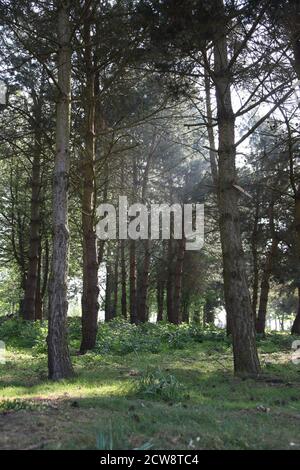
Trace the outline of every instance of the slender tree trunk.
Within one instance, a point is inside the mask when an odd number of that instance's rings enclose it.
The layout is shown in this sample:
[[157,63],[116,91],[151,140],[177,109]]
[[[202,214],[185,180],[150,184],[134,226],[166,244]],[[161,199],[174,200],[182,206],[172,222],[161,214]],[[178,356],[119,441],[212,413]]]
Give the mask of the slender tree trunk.
[[164,251],[163,249],[162,258],[162,259],[158,261],[157,271],[156,275],[157,281],[156,295],[157,301],[157,322],[161,321],[163,320],[164,306],[165,281]]
[[[95,87],[96,105],[95,114],[96,122],[95,120],[96,128],[96,132],[103,132],[106,127],[106,125],[103,117],[101,108],[99,95],[100,95],[99,73],[96,74]],[[104,176],[102,196],[102,201],[106,202],[108,197],[109,181],[109,169],[108,160],[106,156],[104,156],[104,160],[103,164],[104,168]],[[99,240],[98,247],[98,266],[100,266],[103,260],[105,250],[106,242],[105,240]]]
[[189,317],[190,297],[188,293],[184,295],[182,299],[182,321],[185,323],[189,323]]
[[[214,186],[216,190],[217,203],[220,208],[220,203],[219,196],[220,198],[219,185],[218,159],[218,153],[216,147],[214,129],[213,123],[214,125],[212,110],[211,102],[210,81],[210,77],[208,71],[205,71],[205,89],[206,101],[207,123],[207,129],[209,145],[209,151],[210,163],[212,179]],[[226,308],[226,333],[229,337],[232,333],[230,311]],[[206,62],[210,65],[210,59],[206,56]]]
[[[295,220],[296,238],[297,254],[298,262],[300,265],[300,187],[299,187],[295,195]],[[294,334],[300,335],[300,281],[299,276],[298,274],[296,281],[296,283],[298,291],[298,307],[296,315],[291,329],[291,333]]]
[[[285,24],[289,37],[294,58],[293,64],[298,80],[300,80],[300,48],[299,25],[300,7],[298,2],[290,0],[287,5],[288,20]],[[290,175],[291,185],[293,189],[295,201],[295,219],[296,241],[296,246],[298,262],[298,271],[300,264],[300,187],[297,187],[294,171],[293,154],[292,149],[290,128],[288,124],[288,129],[290,145]],[[299,293],[298,300],[298,306],[295,318],[291,330],[292,334],[300,334],[300,276],[298,273],[296,281],[296,285]],[[293,13],[292,15],[289,10]]]
[[[141,261],[140,265],[140,269],[138,269],[138,276],[137,283],[139,287],[138,290],[138,321],[143,323],[148,321],[148,307],[147,303],[149,282],[149,275],[151,256],[151,242],[149,238],[148,239],[140,241],[142,246],[143,259]],[[154,153],[156,144],[156,136],[154,136],[151,146],[151,148],[148,154],[145,168],[143,176],[142,189],[142,200],[143,204],[147,204],[149,178],[149,174]]]
[[[266,270],[262,275],[262,279],[261,283],[260,296],[259,307],[256,322],[256,332],[259,334],[265,335],[266,318],[268,299],[270,287],[269,283],[269,279],[270,275],[268,271],[268,268],[266,266]],[[267,263],[269,263],[269,260],[267,260]]]
[[177,324],[181,323],[181,317],[180,319],[181,309],[181,301],[182,285],[183,267],[185,251],[185,240],[183,236],[182,239],[177,241],[177,257],[175,266],[174,281],[174,322]]
[[259,200],[257,200],[255,210],[254,222],[251,240],[251,246],[253,265],[253,271],[252,294],[252,308],[254,319],[256,319],[258,299],[259,272],[258,261],[258,252],[257,248],[258,244],[258,232],[259,210]]
[[174,242],[171,237],[168,241],[168,266],[167,289],[167,318],[170,323],[176,323],[176,320],[174,316],[174,286],[175,282],[174,261]]
[[137,312],[137,304],[136,281],[136,247],[135,240],[130,240],[129,244],[130,268],[130,283],[129,281],[130,287],[130,322],[136,324],[138,323]]
[[[126,263],[126,259],[125,252],[126,254],[125,245],[125,240],[121,239],[120,242],[120,246],[121,268],[121,309],[122,317],[127,320],[127,280]],[[125,163],[123,158],[122,162],[121,171],[121,188],[122,194],[124,194],[125,178],[125,173],[124,175],[125,169]]]
[[297,314],[295,318],[292,326],[291,333],[296,335],[300,335],[300,288],[299,286],[297,290],[298,292],[298,307]]
[[40,236],[40,202],[41,180],[41,132],[40,128],[41,112],[41,103],[43,90],[41,85],[41,92],[39,98],[36,97],[36,101],[33,112],[35,121],[35,139],[33,153],[32,175],[31,182],[31,207],[29,245],[29,260],[26,281],[25,285],[24,300],[22,304],[23,312],[23,318],[26,320],[35,320],[36,316],[35,308],[36,306],[36,299],[38,295],[38,272],[39,258]]
[[[217,151],[215,141],[213,122],[213,117],[211,103],[210,83],[210,79],[209,74],[207,70],[205,70],[205,90],[206,102],[207,124],[207,130],[209,146],[209,150],[210,164],[212,180],[216,190],[216,194],[218,197],[218,190],[217,192],[218,184],[218,170],[217,155]],[[207,62],[209,60],[206,56]]]
[[44,299],[47,291],[49,272],[49,243],[47,238],[46,237],[44,248],[44,253],[42,267],[42,279],[41,294],[42,300]]
[[110,259],[108,259],[106,263],[106,278],[105,299],[105,322],[107,322],[113,319],[114,315],[113,305],[113,301],[112,296],[113,298],[114,284],[114,276],[112,264]]
[[262,274],[260,297],[259,303],[258,314],[256,322],[256,332],[263,335],[265,334],[266,318],[269,292],[270,288],[270,284],[269,284],[274,262],[274,258],[276,254],[278,245],[278,239],[274,227],[274,202],[272,201],[270,205],[269,212],[269,220],[270,230],[272,238],[271,246],[267,254],[265,263]]
[[[129,294],[130,300],[129,298],[130,306],[130,322],[136,324],[138,323],[137,298],[137,271],[136,248],[136,240],[129,240],[129,271],[130,269],[129,278]],[[137,163],[135,155],[133,158],[133,165],[132,169],[133,177],[133,197],[137,197],[136,196],[138,189],[138,184]]]
[[159,322],[163,320],[164,304],[164,285],[162,285],[158,280],[157,291],[156,289],[157,301],[157,322]]
[[[298,80],[300,80],[300,47],[299,26],[300,10],[299,3],[291,0],[287,3],[289,3],[293,12],[293,7],[297,8],[292,16],[291,13],[288,20],[284,25],[287,26],[287,30],[289,35],[291,46],[292,51],[294,56],[293,66],[297,76]],[[287,9],[286,11],[288,11],[288,7]]]
[[117,313],[118,305],[118,300],[119,280],[119,243],[117,243],[116,246],[115,262],[114,271],[114,280],[113,307],[113,316],[116,317],[118,312]]
[[[230,85],[230,72],[228,68],[228,57],[227,52],[226,29],[220,26],[214,46],[215,78],[218,118],[219,147],[218,151],[219,163],[218,199],[220,218],[220,228],[223,262],[225,303],[227,312],[230,318],[233,342],[234,368],[236,374],[246,374],[255,375],[259,373],[260,368],[255,339],[254,324],[251,303],[246,278],[246,271],[241,240],[238,203],[238,192],[233,186],[236,182],[236,176],[235,159],[236,155],[235,142],[235,118],[232,107]],[[218,0],[220,12],[224,11],[223,0]]]
[[204,325],[214,325],[215,316],[214,315],[214,304],[212,301],[211,297],[208,295],[205,302],[204,307],[203,313],[204,315]]
[[95,184],[95,74],[93,62],[90,27],[91,28],[89,16],[85,21],[84,28],[85,62],[86,68],[85,109],[86,130],[85,141],[85,149],[83,161],[83,185],[82,208],[83,246],[83,282],[82,305],[82,339],[80,348],[80,352],[83,353],[94,348],[96,343],[99,304],[98,303],[99,288],[98,285],[98,261],[97,240],[94,220],[96,191]]
[[41,240],[39,244],[38,265],[38,277],[36,289],[35,306],[35,320],[40,320],[40,322],[43,318],[43,308],[42,299],[41,286],[42,266],[42,257]]
[[122,291],[121,296],[121,310],[123,318],[126,319],[127,317],[127,281],[126,270],[125,249],[125,240],[120,240],[121,260],[121,287]]
[[71,82],[71,53],[70,40],[71,36],[69,20],[69,6],[67,1],[58,1],[58,84],[60,93],[57,104],[56,127],[56,154],[53,178],[53,239],[52,262],[51,279],[49,287],[49,318],[48,341],[48,360],[49,378],[57,380],[73,376],[73,370],[70,358],[67,339],[67,312],[68,308],[67,295],[68,257],[69,240],[68,219],[68,208],[67,204],[68,198],[69,156],[70,122]]
[[44,251],[42,248],[41,255],[42,255],[41,262],[41,283],[40,294],[41,298],[42,316],[43,319],[48,319],[49,309],[47,303],[48,303],[45,299],[48,289],[49,267],[49,243],[47,238],[46,237],[44,244]]
[[37,292],[38,276],[38,260],[40,229],[40,215],[39,217],[40,207],[39,197],[40,189],[40,155],[34,155],[33,161],[32,184],[31,214],[30,227],[29,256],[29,261],[25,287],[23,307],[23,318],[26,320],[35,320],[35,305]]
[[139,285],[138,292],[138,321],[143,323],[148,321],[148,310],[147,301],[149,281],[150,258],[151,256],[151,244],[149,239],[143,241],[143,257],[141,269],[139,273],[138,280],[138,287]]

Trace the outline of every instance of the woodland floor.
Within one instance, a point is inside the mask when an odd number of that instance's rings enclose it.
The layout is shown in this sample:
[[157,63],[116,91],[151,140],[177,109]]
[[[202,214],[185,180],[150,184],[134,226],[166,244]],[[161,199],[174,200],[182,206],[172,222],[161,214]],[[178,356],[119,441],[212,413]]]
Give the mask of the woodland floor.
[[6,364],[0,365],[0,449],[125,449],[142,448],[163,449],[300,449],[300,366],[291,363],[290,336],[278,334],[259,341],[260,355],[264,374],[257,380],[233,378],[231,347],[228,341],[217,339],[203,339],[179,345],[180,349],[167,347],[154,353],[148,351],[132,352],[125,354],[101,353],[90,353],[84,356],[78,356],[72,347],[72,357],[76,374],[75,378],[57,383],[50,382],[46,376],[46,354],[36,348],[8,346]]

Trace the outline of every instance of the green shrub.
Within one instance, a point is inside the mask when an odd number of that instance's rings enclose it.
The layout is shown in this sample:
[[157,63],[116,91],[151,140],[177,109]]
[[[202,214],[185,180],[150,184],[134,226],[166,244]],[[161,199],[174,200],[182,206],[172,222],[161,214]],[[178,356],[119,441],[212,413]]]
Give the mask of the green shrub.
[[135,379],[132,389],[135,395],[144,398],[154,398],[172,402],[173,401],[179,401],[187,398],[186,390],[182,384],[178,381],[174,375],[169,374],[165,374],[162,370],[158,369],[159,370],[147,370]]
[[81,318],[79,317],[68,317],[68,337],[70,341],[80,341],[81,339]]
[[[131,353],[142,353],[147,352],[156,354],[166,350],[178,349],[182,349],[192,342],[202,342],[203,340],[224,341],[230,345],[230,339],[226,338],[224,331],[213,327],[204,329],[200,324],[188,324],[176,325],[165,322],[161,322],[157,324],[151,323],[146,323],[137,325],[131,324],[123,319],[117,318],[110,322],[99,324],[95,352],[101,354],[125,355]],[[16,347],[33,348],[37,352],[46,353],[47,322],[31,322],[15,318],[10,318],[0,323],[0,339],[4,341],[9,345]],[[68,337],[72,348],[77,349],[79,348],[81,337],[81,321],[80,317],[68,317]]]
[[43,349],[45,346],[46,339],[47,333],[47,328],[45,323],[38,322],[25,321],[21,319],[17,318],[10,318],[0,324],[0,339],[5,342],[9,345],[17,347],[30,348],[43,346]]

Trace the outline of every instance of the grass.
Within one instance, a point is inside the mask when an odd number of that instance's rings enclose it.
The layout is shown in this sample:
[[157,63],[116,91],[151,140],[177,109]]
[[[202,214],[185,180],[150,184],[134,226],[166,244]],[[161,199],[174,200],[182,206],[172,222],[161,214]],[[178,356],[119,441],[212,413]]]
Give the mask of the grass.
[[[131,449],[135,448],[170,449],[300,449],[299,425],[300,421],[300,366],[292,363],[290,348],[293,339],[288,335],[273,334],[258,342],[263,371],[259,380],[233,378],[231,346],[220,331],[201,331],[197,328],[159,326],[141,327],[138,331],[132,327],[118,322],[109,326],[105,325],[99,334],[97,351],[81,356],[76,355],[78,336],[77,325],[73,324],[70,331],[72,358],[76,374],[73,379],[54,383],[47,379],[46,356],[40,335],[34,330],[34,339],[26,332],[30,347],[24,347],[24,337],[19,347],[15,337],[10,341],[7,334],[7,361],[0,368],[0,449],[31,449]],[[4,335],[0,325],[0,337]]]

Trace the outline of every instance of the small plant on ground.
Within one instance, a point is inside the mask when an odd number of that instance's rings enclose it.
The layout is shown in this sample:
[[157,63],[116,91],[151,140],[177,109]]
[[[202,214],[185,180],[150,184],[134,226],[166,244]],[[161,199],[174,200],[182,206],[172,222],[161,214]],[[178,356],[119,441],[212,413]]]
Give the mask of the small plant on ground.
[[187,398],[185,387],[177,380],[175,376],[170,374],[165,374],[162,370],[158,369],[156,370],[147,370],[139,376],[138,376],[133,385],[133,390],[136,395],[140,397],[144,397],[153,399],[154,398],[160,399],[166,401],[180,401]]

